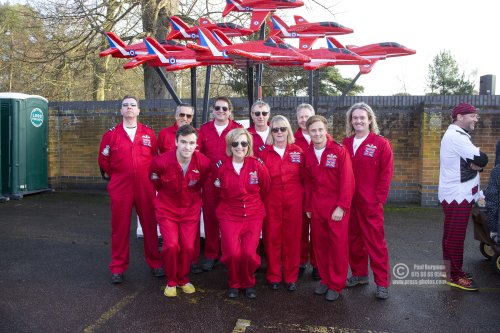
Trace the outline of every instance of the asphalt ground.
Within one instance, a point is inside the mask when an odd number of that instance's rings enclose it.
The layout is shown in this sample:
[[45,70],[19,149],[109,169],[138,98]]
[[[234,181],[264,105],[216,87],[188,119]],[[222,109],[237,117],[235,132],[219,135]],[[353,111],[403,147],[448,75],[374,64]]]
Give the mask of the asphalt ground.
[[257,299],[251,301],[241,294],[235,299],[226,299],[227,273],[220,263],[213,271],[192,276],[191,280],[198,290],[190,296],[179,290],[176,299],[163,296],[164,279],[153,277],[144,261],[142,240],[135,237],[135,225],[132,223],[130,266],[125,276],[126,281],[119,285],[110,285],[108,266],[110,258],[110,213],[108,196],[102,193],[72,193],[56,192],[25,196],[23,200],[0,203],[0,332],[260,332],[264,333],[289,332],[499,332],[500,300],[500,276],[479,251],[479,243],[473,239],[472,222],[469,227],[464,258],[465,270],[472,273],[480,288],[480,292],[468,292],[454,289],[442,284],[442,279],[432,277],[441,264],[442,211],[438,208],[402,207],[386,207],[386,236],[394,273],[391,280],[408,284],[391,285],[389,300],[381,301],[374,298],[375,285],[371,276],[369,285],[345,290],[339,300],[331,303],[312,293],[317,282],[312,281],[310,267],[299,281],[297,291],[289,292],[283,287],[274,292],[266,286],[263,268],[257,272]]

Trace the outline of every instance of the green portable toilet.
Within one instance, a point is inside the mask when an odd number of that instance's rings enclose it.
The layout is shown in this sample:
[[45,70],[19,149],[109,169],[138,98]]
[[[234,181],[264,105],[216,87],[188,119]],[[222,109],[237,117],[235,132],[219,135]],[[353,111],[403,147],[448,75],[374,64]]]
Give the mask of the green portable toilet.
[[0,112],[1,118],[0,122],[1,150],[1,160],[2,190],[3,194],[15,199],[21,199],[24,195],[49,190],[48,183],[48,100],[40,96],[8,92],[10,93],[0,93]]
[[[2,152],[3,146],[2,148],[0,143],[0,202],[4,202],[8,200],[8,197],[4,196],[3,197],[2,184],[2,179],[4,178],[1,178],[3,174],[2,173]],[[2,136],[2,118],[0,115],[0,139]]]

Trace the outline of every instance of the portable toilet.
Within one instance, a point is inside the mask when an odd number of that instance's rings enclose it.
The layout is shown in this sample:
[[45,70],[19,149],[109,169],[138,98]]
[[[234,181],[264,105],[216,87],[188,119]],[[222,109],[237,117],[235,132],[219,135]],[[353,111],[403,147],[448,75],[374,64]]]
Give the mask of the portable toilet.
[[50,190],[48,186],[48,101],[44,97],[19,93],[0,93],[0,120],[1,164],[1,175],[2,182],[1,186],[3,194],[15,199],[21,199],[23,195]]

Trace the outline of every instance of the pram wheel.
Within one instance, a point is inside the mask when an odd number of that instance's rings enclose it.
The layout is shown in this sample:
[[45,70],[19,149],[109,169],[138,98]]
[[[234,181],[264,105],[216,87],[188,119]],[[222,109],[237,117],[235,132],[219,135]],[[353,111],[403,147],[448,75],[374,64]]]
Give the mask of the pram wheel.
[[483,256],[489,260],[491,260],[495,255],[495,253],[492,247],[489,245],[483,242],[480,242],[480,251]]
[[493,263],[495,268],[498,274],[499,273],[500,275],[500,255],[496,254],[493,258]]

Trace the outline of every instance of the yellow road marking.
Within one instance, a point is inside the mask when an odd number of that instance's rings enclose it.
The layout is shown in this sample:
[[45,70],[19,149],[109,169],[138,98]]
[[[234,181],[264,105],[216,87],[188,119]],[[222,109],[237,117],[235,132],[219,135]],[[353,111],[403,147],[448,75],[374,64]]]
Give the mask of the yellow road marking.
[[236,324],[232,332],[233,333],[241,333],[245,332],[247,327],[251,325],[251,321],[243,319],[238,319]]
[[94,323],[86,327],[83,332],[86,333],[92,333],[94,332],[112,318],[122,309],[127,305],[139,294],[141,290],[140,290],[130,295],[128,295],[123,298],[117,303],[110,308],[109,310],[102,314],[100,318]]

